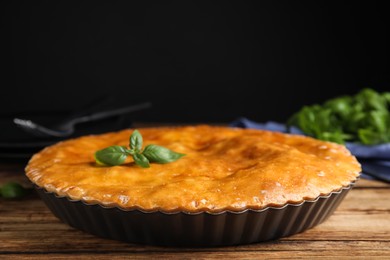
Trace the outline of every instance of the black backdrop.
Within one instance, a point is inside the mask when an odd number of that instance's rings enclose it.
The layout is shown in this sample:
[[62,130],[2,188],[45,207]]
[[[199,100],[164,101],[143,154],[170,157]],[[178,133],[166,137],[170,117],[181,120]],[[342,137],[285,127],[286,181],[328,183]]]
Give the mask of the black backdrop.
[[115,101],[109,107],[120,106],[147,100],[153,102],[154,108],[143,114],[137,121],[188,122],[228,122],[240,116],[245,116],[259,121],[272,120],[283,121],[303,105],[321,102],[328,98],[342,94],[352,94],[364,87],[371,87],[381,91],[389,90],[388,49],[388,12],[384,6],[373,0],[362,3],[333,1],[193,1],[5,1],[1,1],[1,34],[2,58],[0,108],[1,116],[41,110],[63,111],[77,108],[97,96],[112,95]]

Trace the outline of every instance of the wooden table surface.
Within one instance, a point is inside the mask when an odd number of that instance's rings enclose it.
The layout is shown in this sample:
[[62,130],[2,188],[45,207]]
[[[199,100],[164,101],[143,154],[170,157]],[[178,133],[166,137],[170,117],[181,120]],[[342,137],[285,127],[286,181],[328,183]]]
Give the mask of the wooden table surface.
[[[332,259],[359,257],[366,259],[371,259],[375,258],[390,259],[390,185],[376,181],[360,180],[357,185],[348,195],[336,211],[327,221],[316,227],[303,233],[275,241],[230,247],[204,248],[178,248],[160,247],[126,243],[99,238],[70,227],[55,218],[35,193],[21,200],[10,200],[0,199],[0,259],[43,259],[47,258],[64,259],[72,258],[77,259],[156,258],[218,258],[222,259],[231,258],[309,258],[318,257]],[[29,182],[24,175],[23,164],[0,163],[0,184],[10,181],[18,181],[27,186]]]

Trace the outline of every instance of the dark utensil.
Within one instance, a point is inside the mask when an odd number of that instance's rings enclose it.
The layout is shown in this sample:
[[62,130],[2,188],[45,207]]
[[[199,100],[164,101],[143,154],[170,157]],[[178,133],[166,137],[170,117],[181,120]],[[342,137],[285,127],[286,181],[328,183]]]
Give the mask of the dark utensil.
[[50,128],[36,123],[30,120],[26,119],[14,118],[13,122],[19,127],[30,134],[34,136],[43,138],[58,137],[65,137],[69,136],[74,133],[74,128],[76,124],[88,122],[95,121],[133,112],[145,109],[151,107],[151,103],[149,102],[139,104],[125,107],[117,109],[104,111],[95,113],[88,115],[70,119],[65,121],[60,124],[55,128]]

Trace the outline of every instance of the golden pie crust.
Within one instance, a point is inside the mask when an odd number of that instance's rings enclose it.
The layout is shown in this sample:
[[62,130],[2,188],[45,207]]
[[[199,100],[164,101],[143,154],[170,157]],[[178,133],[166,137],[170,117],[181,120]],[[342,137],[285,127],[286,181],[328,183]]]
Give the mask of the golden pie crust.
[[149,144],[158,144],[187,155],[175,162],[166,164],[152,163],[150,168],[142,168],[134,164],[130,156],[124,165],[110,167],[100,166],[95,163],[94,156],[95,151],[113,145],[127,146],[133,129],[99,135],[86,136],[61,142],[46,148],[33,156],[26,168],[26,174],[32,182],[50,192],[76,200],[108,206],[115,206],[125,209],[139,209],[145,211],[159,210],[165,212],[183,211],[188,212],[220,212],[225,210],[240,211],[247,209],[261,209],[271,206],[282,206],[288,203],[297,204],[341,189],[357,179],[361,170],[360,164],[344,146],[307,137],[266,131],[223,127],[203,126],[144,128],[139,130],[143,136],[145,146]]

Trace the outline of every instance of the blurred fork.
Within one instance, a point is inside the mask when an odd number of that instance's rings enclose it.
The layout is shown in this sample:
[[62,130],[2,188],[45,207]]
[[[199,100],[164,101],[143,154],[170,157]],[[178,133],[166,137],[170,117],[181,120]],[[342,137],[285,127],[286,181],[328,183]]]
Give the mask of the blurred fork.
[[76,124],[95,121],[111,117],[129,113],[141,110],[151,107],[151,102],[146,102],[144,103],[138,104],[117,109],[110,110],[99,112],[84,116],[73,118],[65,121],[60,124],[55,128],[50,128],[36,123],[30,120],[26,119],[14,118],[13,121],[16,125],[26,132],[34,136],[43,138],[58,137],[65,137],[69,136],[74,133],[74,129]]

